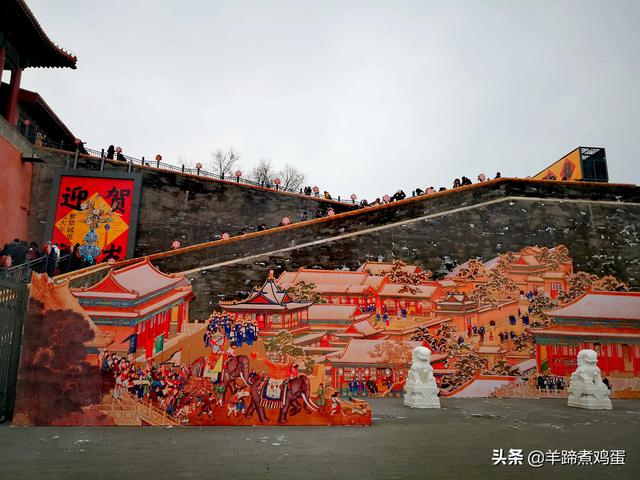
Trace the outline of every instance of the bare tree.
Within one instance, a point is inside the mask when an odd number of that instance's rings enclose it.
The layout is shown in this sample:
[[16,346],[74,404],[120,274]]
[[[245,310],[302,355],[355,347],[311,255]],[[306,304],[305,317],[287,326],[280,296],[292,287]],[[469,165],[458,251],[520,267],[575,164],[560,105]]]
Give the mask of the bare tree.
[[251,178],[256,182],[262,185],[268,185],[272,181],[274,173],[273,170],[271,160],[264,159],[260,159],[258,164],[251,172]]
[[278,173],[282,182],[282,188],[285,190],[289,189],[294,190],[298,190],[305,180],[305,176],[303,172],[297,169],[296,167],[289,164],[286,164],[284,168]]
[[231,177],[233,168],[240,158],[239,154],[231,147],[228,151],[226,151],[219,149],[211,153],[212,159],[209,163],[209,165],[213,172],[217,174],[220,178]]

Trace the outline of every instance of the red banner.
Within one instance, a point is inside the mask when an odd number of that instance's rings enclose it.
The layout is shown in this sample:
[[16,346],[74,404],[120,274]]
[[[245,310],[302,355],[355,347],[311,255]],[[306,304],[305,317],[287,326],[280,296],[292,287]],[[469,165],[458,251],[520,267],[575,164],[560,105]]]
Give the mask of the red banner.
[[89,255],[96,262],[105,261],[111,259],[118,260],[126,257],[131,223],[131,214],[134,195],[134,179],[107,178],[63,175],[61,179],[56,204],[52,242],[59,244],[74,245],[78,244],[85,259]]

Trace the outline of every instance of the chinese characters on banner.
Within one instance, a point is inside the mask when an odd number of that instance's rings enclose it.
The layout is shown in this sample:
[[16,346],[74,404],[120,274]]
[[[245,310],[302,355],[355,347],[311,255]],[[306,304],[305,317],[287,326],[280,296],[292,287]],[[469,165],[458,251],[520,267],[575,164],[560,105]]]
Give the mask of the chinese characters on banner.
[[94,247],[96,253],[95,262],[97,263],[111,259],[118,260],[126,257],[132,219],[132,210],[134,194],[134,179],[129,179],[62,175],[60,179],[60,183],[57,197],[52,238],[53,243],[72,245],[88,245]]

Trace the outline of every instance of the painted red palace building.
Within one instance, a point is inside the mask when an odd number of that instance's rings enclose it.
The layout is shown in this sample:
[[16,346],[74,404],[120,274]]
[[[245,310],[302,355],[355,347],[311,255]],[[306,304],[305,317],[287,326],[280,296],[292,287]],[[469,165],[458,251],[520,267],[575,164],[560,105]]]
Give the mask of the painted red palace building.
[[[194,298],[191,285],[183,275],[175,274],[170,275],[160,272],[147,259],[118,270],[111,270],[103,280],[88,288],[71,289],[73,294],[78,300],[80,304],[100,330],[112,331],[117,335],[113,345],[117,349],[120,341],[135,333],[138,347],[146,347],[158,336],[162,334],[168,339],[171,323],[177,324],[177,332],[181,331],[183,322],[188,321],[189,313],[189,302]],[[129,346],[121,345],[125,351]]]
[[[489,328],[492,321],[501,328],[508,328],[513,330],[520,331],[516,328],[518,315],[518,301],[509,299],[500,301],[497,307],[485,306],[481,306],[476,302],[469,298],[466,293],[460,293],[450,292],[443,299],[436,301],[436,312],[438,316],[447,317],[451,318],[457,332],[468,332],[481,327]],[[509,319],[509,328],[504,321]]]
[[[315,291],[319,293],[324,300],[330,304],[353,304],[363,307],[374,306],[377,313],[385,311],[390,315],[397,315],[403,307],[410,316],[427,316],[433,311],[435,306],[434,301],[446,294],[438,281],[426,281],[415,287],[415,292],[402,291],[403,285],[392,282],[383,275],[392,269],[393,263],[367,262],[356,271],[351,271],[308,269],[302,268],[294,272],[283,272],[277,280],[279,286],[284,289],[288,289],[301,282],[315,285]],[[409,273],[420,272],[419,267],[412,265],[405,265],[404,269]]]
[[[394,383],[400,379],[399,373],[382,359],[373,357],[376,347],[388,340],[382,339],[372,339],[350,338],[344,350],[336,354],[327,356],[327,363],[331,368],[331,384],[333,388],[345,390],[350,379],[365,380],[374,380],[380,392],[387,389],[389,382]],[[437,368],[447,356],[446,354],[433,353],[431,363]],[[423,342],[407,340],[402,342],[411,350],[419,346],[424,346]]]
[[627,377],[640,376],[640,292],[588,292],[572,302],[560,308],[545,313],[553,319],[552,325],[545,328],[530,328],[526,329],[535,336],[537,364],[539,373],[547,366],[550,372],[557,375],[568,375],[576,369],[576,356],[581,349],[595,349],[598,353],[598,364],[604,375]]
[[[515,261],[507,264],[505,275],[510,278],[517,284],[519,289],[526,292],[542,289],[549,294],[552,298],[556,298],[561,290],[568,290],[567,276],[573,273],[573,263],[571,258],[554,269],[540,260],[542,252],[542,248],[535,246],[529,246],[513,254]],[[447,275],[447,279],[461,282],[460,289],[470,294],[476,284],[485,281],[485,279],[470,280],[462,281],[457,276],[460,271],[468,266],[469,262],[465,262],[453,269],[451,273]],[[497,265],[501,257],[499,256],[483,263],[486,268],[491,269]],[[552,248],[551,253],[556,249]]]
[[289,330],[296,330],[309,327],[309,308],[313,302],[298,302],[293,300],[288,293],[277,285],[272,270],[261,288],[253,290],[246,299],[233,302],[221,302],[220,304],[225,313],[232,315],[236,321],[244,322],[248,321],[257,323],[260,332],[267,334],[284,329]]
[[375,304],[377,297],[376,293],[383,281],[383,277],[370,276],[367,272],[311,269],[301,268],[297,271],[291,272],[284,271],[277,280],[278,285],[284,289],[288,289],[301,282],[315,284],[315,289],[329,304],[353,304],[363,306]]

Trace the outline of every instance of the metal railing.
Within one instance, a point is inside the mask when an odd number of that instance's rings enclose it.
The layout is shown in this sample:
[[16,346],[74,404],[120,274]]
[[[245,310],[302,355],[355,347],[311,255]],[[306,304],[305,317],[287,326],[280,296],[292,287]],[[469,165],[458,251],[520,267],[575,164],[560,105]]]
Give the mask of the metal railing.
[[31,282],[31,276],[32,272],[43,273],[48,273],[50,277],[58,273],[65,273],[72,270],[71,254],[67,254],[55,259],[47,255],[43,256],[31,261],[27,261],[19,265],[8,268],[0,268],[0,280],[8,281],[17,284],[27,284]]
[[[144,155],[141,159],[119,153],[114,153],[112,157],[108,157],[104,149],[99,150],[83,147],[87,154],[93,157],[117,161],[121,161],[132,166],[146,166],[166,170],[189,174],[248,185],[269,188],[274,190],[305,195],[302,188],[296,189],[281,187],[272,183],[261,182],[257,182],[241,176],[237,177],[232,175],[222,175],[210,172],[203,169],[191,168],[185,165],[178,166],[153,159],[145,159]],[[68,151],[75,150],[77,146],[62,142],[50,142],[45,140],[41,143],[43,147]],[[330,199],[332,200],[347,204],[356,204],[354,199],[339,197]],[[323,198],[322,194],[313,192],[310,196],[316,198]]]

